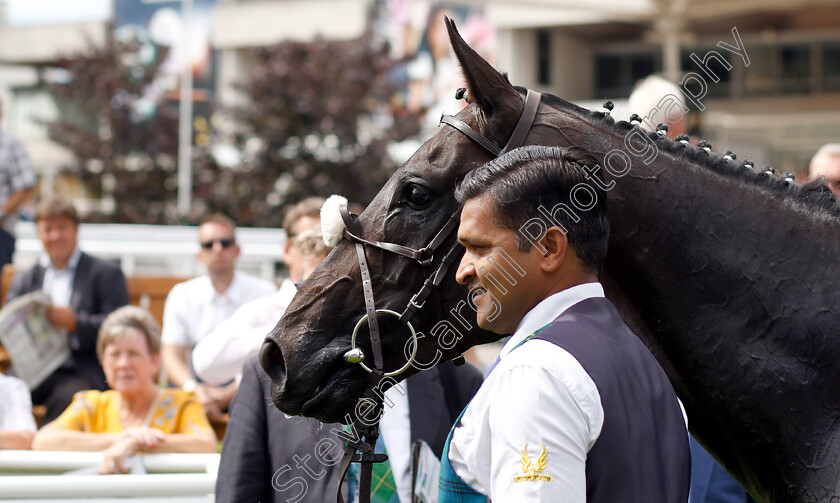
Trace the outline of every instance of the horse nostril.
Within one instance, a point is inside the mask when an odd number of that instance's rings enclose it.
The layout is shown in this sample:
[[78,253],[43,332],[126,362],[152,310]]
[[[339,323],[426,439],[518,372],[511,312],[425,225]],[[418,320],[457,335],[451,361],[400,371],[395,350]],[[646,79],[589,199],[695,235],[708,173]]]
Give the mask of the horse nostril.
[[259,360],[263,368],[272,380],[276,381],[280,378],[285,377],[286,369],[285,364],[285,360],[279,347],[275,342],[269,339],[264,342],[260,350],[259,356]]

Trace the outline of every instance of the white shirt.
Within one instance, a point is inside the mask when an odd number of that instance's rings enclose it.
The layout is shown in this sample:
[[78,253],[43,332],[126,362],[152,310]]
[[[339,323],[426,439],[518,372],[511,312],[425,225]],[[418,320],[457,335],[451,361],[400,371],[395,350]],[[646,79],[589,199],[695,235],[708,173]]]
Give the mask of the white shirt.
[[384,410],[380,423],[380,433],[386,448],[400,503],[412,503],[410,466],[411,450],[411,437],[410,414],[407,385],[403,381],[384,392],[385,401]]
[[274,328],[295,295],[297,290],[294,284],[287,279],[283,281],[279,290],[271,294],[251,301],[238,308],[235,313],[217,326],[205,337],[195,345],[192,355],[192,362],[195,373],[203,381],[212,385],[221,385],[233,379],[241,377],[242,366],[249,357],[258,352],[267,334]]
[[17,378],[0,373],[0,396],[2,396],[2,400],[0,400],[0,430],[25,431],[35,433],[37,428],[32,413],[32,405],[29,390],[24,382]]
[[163,322],[161,338],[164,344],[168,344],[192,347],[212,331],[215,327],[234,313],[238,307],[248,302],[275,292],[277,288],[274,283],[240,271],[235,271],[231,284],[223,294],[217,293],[208,275],[203,275],[175,285],[167,296],[164,308]]
[[40,264],[44,269],[44,275],[42,289],[50,294],[53,306],[62,307],[69,307],[72,296],[74,276],[81,256],[80,250],[77,246],[64,268],[60,270],[56,269],[50,259],[49,255],[45,254],[41,256]]
[[[551,322],[565,310],[584,299],[605,296],[600,283],[587,283],[570,288],[546,298],[525,315],[512,336],[501,351],[499,363],[486,379],[466,410],[450,444],[449,459],[456,473],[468,484],[494,501],[586,502],[585,464],[588,452],[597,440],[604,422],[604,413],[596,385],[577,360],[567,351],[547,341],[532,339],[517,347],[527,336]],[[515,477],[523,475],[524,449],[531,467],[536,466],[543,444],[546,450],[545,467],[539,474],[552,477],[552,481],[534,480],[513,481]]]

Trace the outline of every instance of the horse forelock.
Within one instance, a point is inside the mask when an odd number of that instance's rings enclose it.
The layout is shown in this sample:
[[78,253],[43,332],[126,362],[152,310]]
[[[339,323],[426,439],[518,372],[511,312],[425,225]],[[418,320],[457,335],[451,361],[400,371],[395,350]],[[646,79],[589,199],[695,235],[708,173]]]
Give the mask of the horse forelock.
[[663,135],[642,130],[639,126],[623,120],[615,121],[608,113],[588,110],[553,95],[543,94],[543,100],[546,105],[576,117],[596,127],[621,136],[626,135],[635,128],[650,139],[656,146],[659,151],[669,155],[668,162],[678,166],[686,163],[719,175],[732,182],[760,189],[771,195],[779,196],[787,203],[803,208],[815,218],[829,217],[834,218],[840,217],[840,203],[827,186],[817,180],[801,185],[781,180],[767,172],[767,168],[751,167],[753,162],[745,160],[736,163],[720,154],[695,146],[675,141]]

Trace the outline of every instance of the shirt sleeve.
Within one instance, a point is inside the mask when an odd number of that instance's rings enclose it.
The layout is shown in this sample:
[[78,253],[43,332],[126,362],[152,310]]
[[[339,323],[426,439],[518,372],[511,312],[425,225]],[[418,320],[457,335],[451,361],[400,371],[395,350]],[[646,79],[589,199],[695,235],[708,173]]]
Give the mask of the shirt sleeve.
[[505,501],[586,502],[585,464],[588,451],[592,444],[592,435],[588,402],[600,401],[593,383],[591,391],[581,383],[570,381],[567,376],[556,376],[548,369],[524,365],[511,368],[501,377],[498,396],[490,405],[489,426],[493,441],[491,465],[492,496],[494,500]]
[[4,379],[6,396],[3,400],[7,403],[2,409],[4,414],[0,418],[0,429],[15,431],[26,431],[35,433],[37,429],[32,412],[32,405],[29,391],[25,383],[18,379],[8,377]]
[[31,163],[30,159],[22,143],[16,140],[11,143],[12,162],[7,168],[9,171],[9,180],[12,192],[15,192],[33,187],[36,182],[36,175]]
[[183,346],[192,346],[189,336],[189,328],[185,316],[187,315],[186,310],[184,284],[181,283],[174,286],[167,296],[164,306],[161,341],[164,344]]
[[60,428],[85,432],[92,432],[91,422],[97,408],[99,391],[83,391],[75,394],[72,402],[64,412],[50,424]]
[[265,337],[275,324],[253,327],[237,325],[233,317],[224,322],[195,346],[192,355],[192,365],[197,376],[203,381],[212,385],[222,385],[241,375],[243,363],[251,356],[257,354]]
[[229,318],[220,324],[204,338],[196,344],[192,354],[192,364],[197,376],[208,384],[221,385],[228,382],[241,374],[243,365],[250,356],[257,354],[265,337],[274,327],[284,312],[287,304],[279,301],[276,293],[250,302],[242,306]]
[[181,408],[177,423],[172,433],[199,435],[214,432],[201,405],[195,398],[194,394],[190,393],[188,398]]

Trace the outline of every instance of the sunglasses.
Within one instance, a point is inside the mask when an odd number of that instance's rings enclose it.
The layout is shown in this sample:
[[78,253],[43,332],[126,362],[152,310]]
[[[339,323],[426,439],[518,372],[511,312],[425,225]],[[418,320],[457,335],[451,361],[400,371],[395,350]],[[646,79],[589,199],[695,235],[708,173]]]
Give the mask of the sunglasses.
[[214,246],[215,243],[219,243],[222,248],[226,249],[233,245],[236,241],[232,238],[226,238],[222,239],[212,240],[201,242],[200,245],[204,250],[211,250]]

